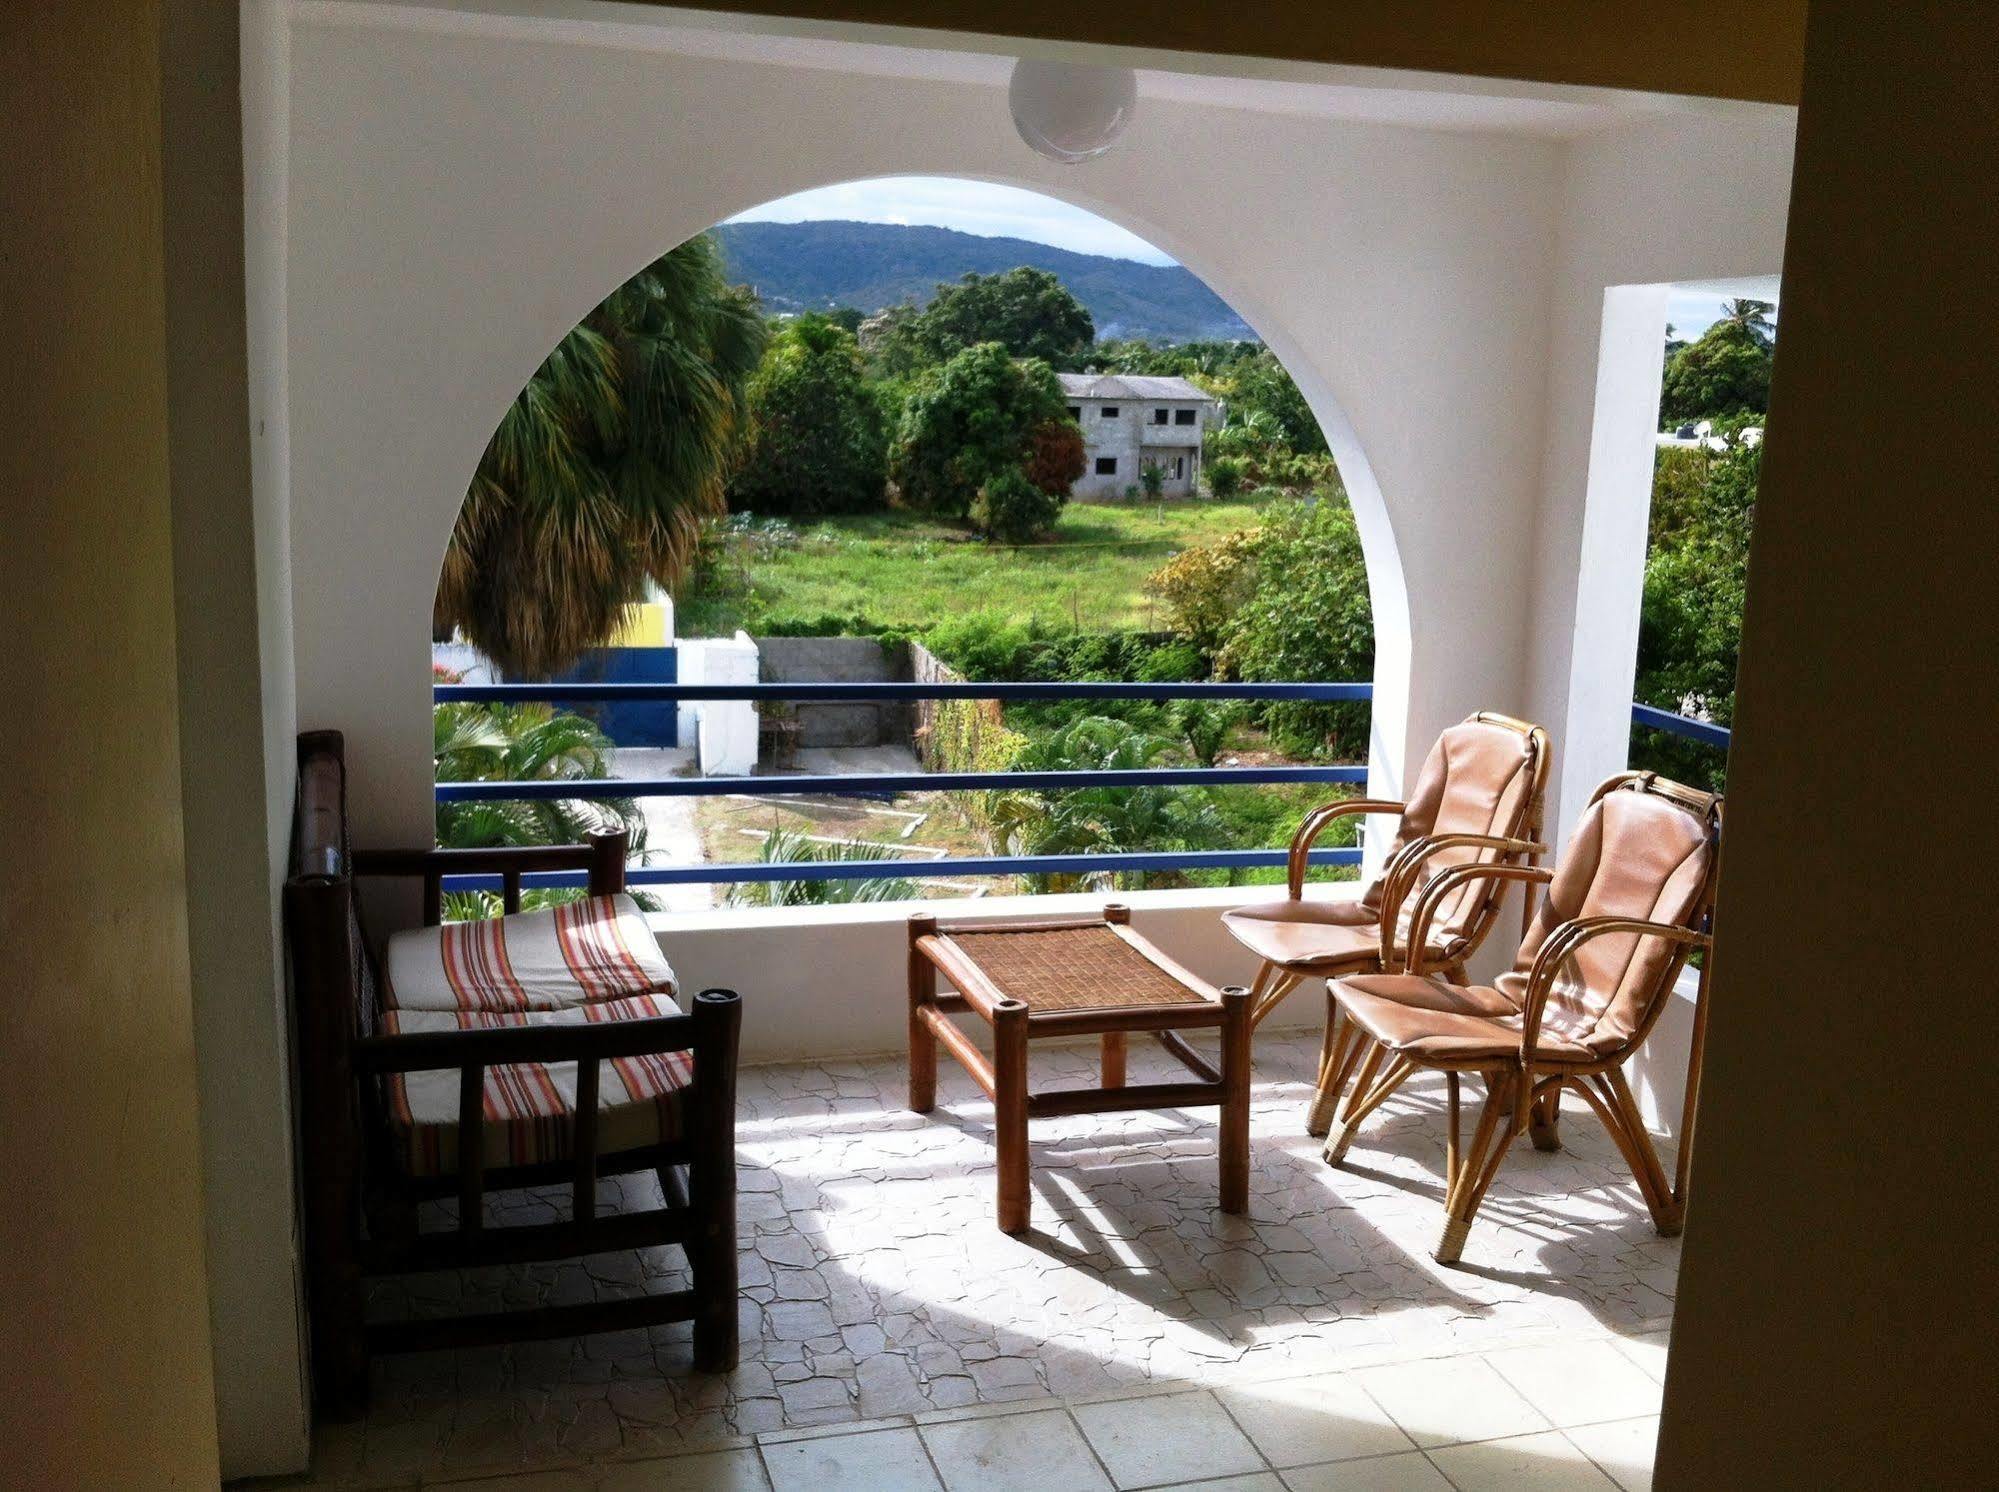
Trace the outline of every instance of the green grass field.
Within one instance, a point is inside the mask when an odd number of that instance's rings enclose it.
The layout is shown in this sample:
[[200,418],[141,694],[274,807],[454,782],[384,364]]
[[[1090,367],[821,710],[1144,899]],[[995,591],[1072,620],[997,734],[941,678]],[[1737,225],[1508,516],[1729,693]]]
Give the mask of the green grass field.
[[988,611],[1021,622],[1036,619],[1088,631],[1157,630],[1165,623],[1144,591],[1145,578],[1177,553],[1254,524],[1264,503],[1245,499],[1069,504],[1049,541],[1015,549],[986,544],[965,527],[901,511],[800,522],[795,541],[734,540],[726,557],[677,600],[676,627],[683,637],[726,635],[739,626],[754,632],[766,618],[863,615],[886,628],[919,628],[949,616]]

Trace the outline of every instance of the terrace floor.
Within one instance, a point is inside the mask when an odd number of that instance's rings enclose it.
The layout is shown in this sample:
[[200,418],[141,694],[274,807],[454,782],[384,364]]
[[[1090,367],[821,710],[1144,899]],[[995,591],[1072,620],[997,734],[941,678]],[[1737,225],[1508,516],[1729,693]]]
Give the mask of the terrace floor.
[[[1326,1167],[1301,1127],[1317,1039],[1276,1034],[1258,1042],[1250,1217],[1216,1213],[1213,1111],[1087,1116],[1034,1124],[1034,1232],[1016,1241],[994,1228],[990,1105],[947,1060],[935,1116],[906,1113],[898,1057],[746,1068],[740,1082],[743,1365],[725,1379],[692,1375],[687,1326],[381,1361],[367,1418],[321,1429],[314,1485],[376,1488],[470,1482],[492,1492],[691,1488],[932,1489],[1210,1486],[1243,1492],[1336,1487],[1647,1486],[1679,1245],[1657,1237],[1608,1137],[1586,1112],[1566,1116],[1566,1150],[1545,1155],[1522,1143],[1508,1157],[1456,1270],[1429,1259],[1441,1225],[1442,1090],[1413,1086],[1365,1127],[1343,1170]],[[388,1315],[603,1298],[674,1284],[676,1252],[391,1281],[373,1305]],[[1092,1050],[1036,1046],[1037,1080],[1091,1081]],[[1131,1080],[1166,1077],[1169,1058],[1134,1043]],[[495,1221],[522,1220],[554,1204],[526,1196],[497,1205]]]

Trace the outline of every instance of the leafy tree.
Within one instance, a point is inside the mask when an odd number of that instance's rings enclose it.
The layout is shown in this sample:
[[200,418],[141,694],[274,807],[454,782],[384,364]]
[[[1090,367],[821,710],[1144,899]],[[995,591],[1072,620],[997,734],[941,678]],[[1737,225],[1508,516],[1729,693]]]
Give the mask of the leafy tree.
[[860,351],[853,335],[828,318],[811,313],[793,319],[772,339],[747,391],[749,417],[738,468],[729,485],[730,506],[742,512],[807,514],[864,511],[882,506],[887,473],[887,436],[882,405],[864,382]]
[[1661,414],[1669,422],[1742,414],[1760,414],[1767,410],[1773,350],[1747,322],[1724,319],[1717,322],[1697,341],[1674,354],[1667,367],[1662,385]]
[[1064,497],[1083,474],[1086,462],[1086,448],[1080,428],[1066,416],[1062,419],[1045,421],[1033,429],[1030,438],[1030,452],[1024,468],[1026,477],[1035,487],[1052,496]]
[[1001,470],[984,482],[972,504],[971,516],[976,526],[990,539],[1009,544],[1024,544],[1052,528],[1066,500],[1065,493],[1049,493],[1036,486],[1019,466]]
[[944,362],[970,347],[997,342],[1016,358],[1037,358],[1058,369],[1078,367],[1093,344],[1096,328],[1089,312],[1053,273],[1024,266],[993,275],[967,274],[954,284],[940,285],[933,299],[915,319],[915,335],[934,361]]
[[[1255,682],[1342,681],[1370,678],[1373,664],[1372,611],[1357,527],[1346,503],[1322,499],[1310,504],[1275,504],[1257,527],[1239,531],[1216,544],[1190,548],[1149,578],[1148,587],[1165,601],[1175,631],[1208,652],[1217,675]],[[1259,710],[1264,724],[1287,751],[1353,754],[1365,746],[1368,712],[1364,705],[1272,702]]]
[[[1753,525],[1762,450],[1732,442],[1726,451],[1661,450],[1655,473],[1650,550],[1645,571],[1635,696],[1642,702],[1678,713],[1694,713],[1726,726],[1731,724],[1750,535]],[[1637,739],[1633,762],[1714,788],[1722,785],[1723,754],[1703,744],[1645,731]]]
[[762,355],[766,332],[749,292],[727,286],[712,242],[700,236],[663,255],[613,292],[556,346],[504,414],[477,468],[447,549],[434,606],[434,625],[445,631],[454,626],[509,674],[534,677],[557,671],[614,633],[626,605],[644,599],[649,581],[671,588],[692,559],[702,520],[724,510],[724,484],[741,427],[744,387]]
[[1001,344],[988,342],[962,351],[915,390],[905,407],[891,461],[891,474],[906,504],[949,517],[965,517],[982,486],[1005,471],[1022,469],[1033,454],[1035,432],[1047,423],[1067,421],[1067,407],[1053,371],[1041,360],[1015,361]]
[[857,336],[865,318],[865,313],[856,307],[842,304],[824,313],[826,319],[850,334]]
[[918,321],[922,313],[914,303],[904,302],[888,306],[863,321],[855,333],[872,372],[883,379],[904,379],[928,367],[935,361],[918,329]]
[[1283,444],[1294,452],[1305,454],[1325,454],[1329,448],[1315,416],[1290,373],[1269,349],[1264,349],[1229,371],[1226,397],[1233,412],[1239,408],[1245,416],[1260,412],[1268,415],[1276,423]]

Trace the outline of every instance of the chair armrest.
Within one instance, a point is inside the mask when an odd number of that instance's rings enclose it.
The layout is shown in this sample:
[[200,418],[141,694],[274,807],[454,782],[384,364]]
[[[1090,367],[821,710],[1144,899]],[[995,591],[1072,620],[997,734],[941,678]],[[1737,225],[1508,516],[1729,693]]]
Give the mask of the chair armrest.
[[1287,869],[1288,891],[1291,900],[1301,899],[1310,848],[1323,831],[1339,818],[1360,814],[1403,814],[1406,804],[1391,800],[1352,799],[1321,806],[1308,814],[1291,840]]
[[1404,847],[1384,873],[1381,918],[1383,967],[1392,967],[1394,934],[1402,904],[1415,887],[1422,864],[1437,851],[1454,848],[1485,848],[1531,858],[1547,853],[1548,846],[1532,841],[1505,837],[1468,834],[1450,834],[1419,838]]
[[[1553,873],[1539,866],[1493,862],[1450,867],[1431,879],[1422,889],[1412,913],[1407,950],[1406,971],[1411,974],[1424,973],[1423,960],[1430,924],[1445,897],[1460,886],[1483,880],[1513,881],[1537,885],[1550,884]],[[1395,922],[1385,915],[1382,925],[1384,967],[1390,967]]]
[[1556,927],[1543,945],[1529,973],[1523,1008],[1522,1061],[1527,1062],[1536,1042],[1544,1008],[1557,972],[1585,943],[1596,937],[1616,933],[1628,933],[1661,938],[1696,949],[1710,946],[1708,934],[1680,925],[1613,916],[1599,916],[1569,920]]

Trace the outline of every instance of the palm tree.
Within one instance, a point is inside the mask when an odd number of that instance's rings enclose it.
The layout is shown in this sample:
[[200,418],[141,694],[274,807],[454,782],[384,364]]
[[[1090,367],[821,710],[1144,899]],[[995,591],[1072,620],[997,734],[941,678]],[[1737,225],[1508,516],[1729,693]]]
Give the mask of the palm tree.
[[1760,343],[1768,344],[1774,337],[1774,326],[1769,313],[1775,309],[1774,303],[1748,299],[1732,299],[1722,303],[1721,321],[1740,327],[1748,332]]
[[[1015,790],[994,794],[987,813],[996,839],[1009,854],[1091,854],[1133,850],[1208,849],[1228,842],[1228,827],[1207,795],[1199,790],[1135,787],[1069,789],[1050,794]],[[1079,720],[1050,737],[1031,743],[1013,763],[1018,770],[1135,770],[1153,767],[1178,750],[1172,739],[1148,733],[1113,717],[1091,716]],[[1066,890],[1076,885],[1115,888],[1122,873],[1104,872],[1081,876],[1029,876],[1037,890]],[[1134,886],[1144,885],[1145,872],[1122,874]]]
[[761,356],[767,332],[750,291],[727,286],[713,241],[703,235],[671,250],[616,289],[558,344],[503,415],[475,473],[447,550],[436,595],[434,623],[445,632],[453,625],[511,676],[545,677],[614,634],[624,606],[644,599],[649,581],[670,588],[693,558],[701,522],[724,511],[724,490],[742,417],[745,384]]
[[[434,706],[434,780],[438,782],[515,782],[608,778],[614,745],[588,718],[535,703],[513,706],[453,702]],[[645,820],[634,799],[443,801],[436,806],[437,842],[448,849],[578,843],[591,831],[625,829],[634,852],[644,848]]]
[[[874,879],[807,879],[732,883],[727,893],[728,905],[789,906],[880,902],[906,900],[918,895],[918,883],[910,879],[889,877]],[[775,825],[762,842],[758,857],[760,864],[819,863],[834,861],[901,862],[907,858],[893,845],[871,841],[855,841],[831,844],[809,838],[801,831]]]

